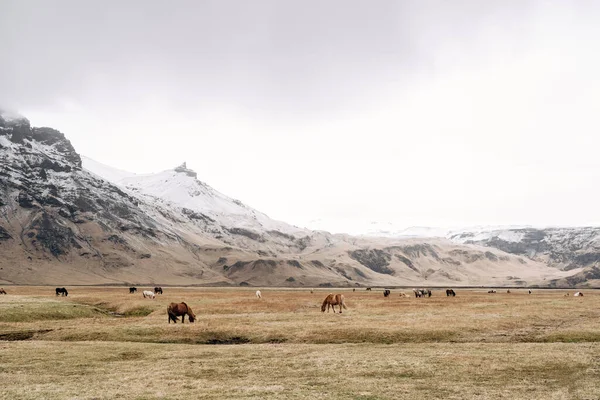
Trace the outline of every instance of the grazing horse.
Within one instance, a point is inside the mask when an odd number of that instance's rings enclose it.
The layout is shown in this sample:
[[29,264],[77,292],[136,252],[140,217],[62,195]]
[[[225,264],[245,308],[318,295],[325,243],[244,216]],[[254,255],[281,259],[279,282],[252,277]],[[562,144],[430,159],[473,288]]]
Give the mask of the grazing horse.
[[60,293],[61,296],[68,296],[68,292],[64,287],[62,288],[56,288],[56,295],[57,297]]
[[155,287],[154,289],[154,293],[157,294],[161,294],[161,295],[163,294],[163,290],[162,287]]
[[532,291],[530,290],[528,290],[528,294],[532,294]]
[[327,312],[329,312],[329,309],[330,305],[332,309],[335,314],[336,310],[335,312],[335,306],[338,305],[340,310],[340,313],[342,313],[342,307],[347,310],[347,308],[344,301],[344,296],[340,294],[335,294],[335,295],[330,293],[325,299],[323,303],[321,309],[324,313],[327,307]]
[[507,291],[507,294],[510,294],[511,292],[509,288]]
[[452,297],[456,296],[456,294],[453,289],[447,289],[446,292],[447,297],[452,296]]
[[184,323],[185,315],[187,314],[189,318],[189,322],[192,323],[194,322],[196,317],[192,310],[184,301],[180,303],[170,303],[167,308],[168,318],[170,324],[171,320],[175,323],[177,323],[177,317],[180,316],[182,317],[182,323]]
[[151,291],[146,290],[144,291],[143,292],[143,297],[146,298],[150,298],[154,299],[155,297],[155,293]]
[[402,297],[408,297],[406,293],[402,292],[400,292],[399,296]]
[[574,295],[574,297],[582,297],[584,296],[582,292],[576,292]]
[[385,289],[383,293],[384,297],[388,297],[390,294],[391,293],[390,290],[386,289]]
[[7,292],[2,288],[0,288],[0,294],[5,294],[6,296]]
[[492,294],[496,293],[496,290],[490,290],[486,293],[492,293]]
[[256,292],[256,297],[259,299],[263,298],[262,297],[261,292],[262,291],[258,290]]
[[425,297],[426,295],[430,298],[432,294],[431,290],[427,289],[413,289],[413,291],[415,295],[415,297],[419,298],[420,297]]
[[366,290],[366,291],[370,291],[373,289],[371,287],[367,287]]
[[136,292],[137,290],[137,288],[135,287],[130,287],[129,289],[129,293],[132,294]]

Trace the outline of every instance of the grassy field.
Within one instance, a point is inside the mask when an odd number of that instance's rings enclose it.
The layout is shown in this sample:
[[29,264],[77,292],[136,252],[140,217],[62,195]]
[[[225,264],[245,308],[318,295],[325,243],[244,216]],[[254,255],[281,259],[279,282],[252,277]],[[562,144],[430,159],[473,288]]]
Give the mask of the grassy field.
[[[127,288],[69,287],[69,297],[56,297],[51,287],[6,287],[10,295],[0,296],[0,399],[97,399],[274,398],[395,399],[425,396],[429,398],[464,399],[498,398],[517,399],[600,399],[600,292],[585,290],[585,298],[572,298],[574,291],[536,290],[530,295],[524,290],[488,294],[486,290],[457,290],[456,298],[449,298],[439,289],[429,298],[399,297],[400,290],[393,290],[390,298],[385,299],[380,291],[323,290],[263,289],[260,301],[254,294],[255,289],[211,288],[168,288],[154,300],[142,298],[141,291],[130,296]],[[166,306],[171,302],[186,301],[198,317],[196,324],[167,324]],[[343,292],[348,308],[343,314],[321,313],[320,304],[328,292]]]

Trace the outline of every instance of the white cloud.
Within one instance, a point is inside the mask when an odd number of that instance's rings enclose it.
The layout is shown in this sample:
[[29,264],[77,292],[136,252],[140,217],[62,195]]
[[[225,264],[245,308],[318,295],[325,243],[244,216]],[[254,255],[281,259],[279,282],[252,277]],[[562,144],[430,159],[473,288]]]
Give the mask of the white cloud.
[[[492,224],[563,225],[600,224],[595,215],[600,162],[596,154],[600,144],[598,113],[600,106],[600,56],[596,50],[600,37],[598,4],[587,2],[508,2],[500,4],[467,1],[460,4],[413,2],[403,9],[386,8],[381,24],[361,24],[361,14],[350,11],[337,26],[335,8],[313,21],[312,12],[303,13],[302,22],[288,28],[273,5],[260,8],[271,11],[259,30],[211,27],[216,38],[212,43],[209,28],[196,42],[177,42],[169,53],[120,53],[116,63],[80,66],[77,85],[58,91],[52,102],[20,101],[20,110],[37,125],[49,125],[64,131],[79,151],[99,161],[134,172],[160,171],[187,161],[200,178],[221,191],[282,220],[301,225],[320,218],[332,230],[348,230],[374,220],[410,225],[455,226]],[[144,37],[139,32],[128,49]],[[109,46],[102,46],[102,54],[111,55]]]

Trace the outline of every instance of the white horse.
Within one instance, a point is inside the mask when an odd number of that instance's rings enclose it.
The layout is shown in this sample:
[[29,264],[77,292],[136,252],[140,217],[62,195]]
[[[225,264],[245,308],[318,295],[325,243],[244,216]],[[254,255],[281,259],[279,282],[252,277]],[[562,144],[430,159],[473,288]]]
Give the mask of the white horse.
[[581,292],[577,292],[573,295],[576,297],[583,297],[583,293]]
[[155,293],[151,291],[146,290],[144,291],[143,292],[143,297],[146,298],[150,298],[154,299],[155,297]]
[[259,299],[263,298],[262,297],[261,292],[262,291],[258,290],[256,292],[256,297]]

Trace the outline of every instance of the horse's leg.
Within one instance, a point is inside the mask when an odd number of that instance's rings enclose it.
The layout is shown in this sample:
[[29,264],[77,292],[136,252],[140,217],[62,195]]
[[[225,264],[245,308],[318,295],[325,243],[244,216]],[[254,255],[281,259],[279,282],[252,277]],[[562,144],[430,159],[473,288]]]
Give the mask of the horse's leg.
[[184,323],[185,319],[185,315],[187,314],[183,314],[182,317],[182,323]]

